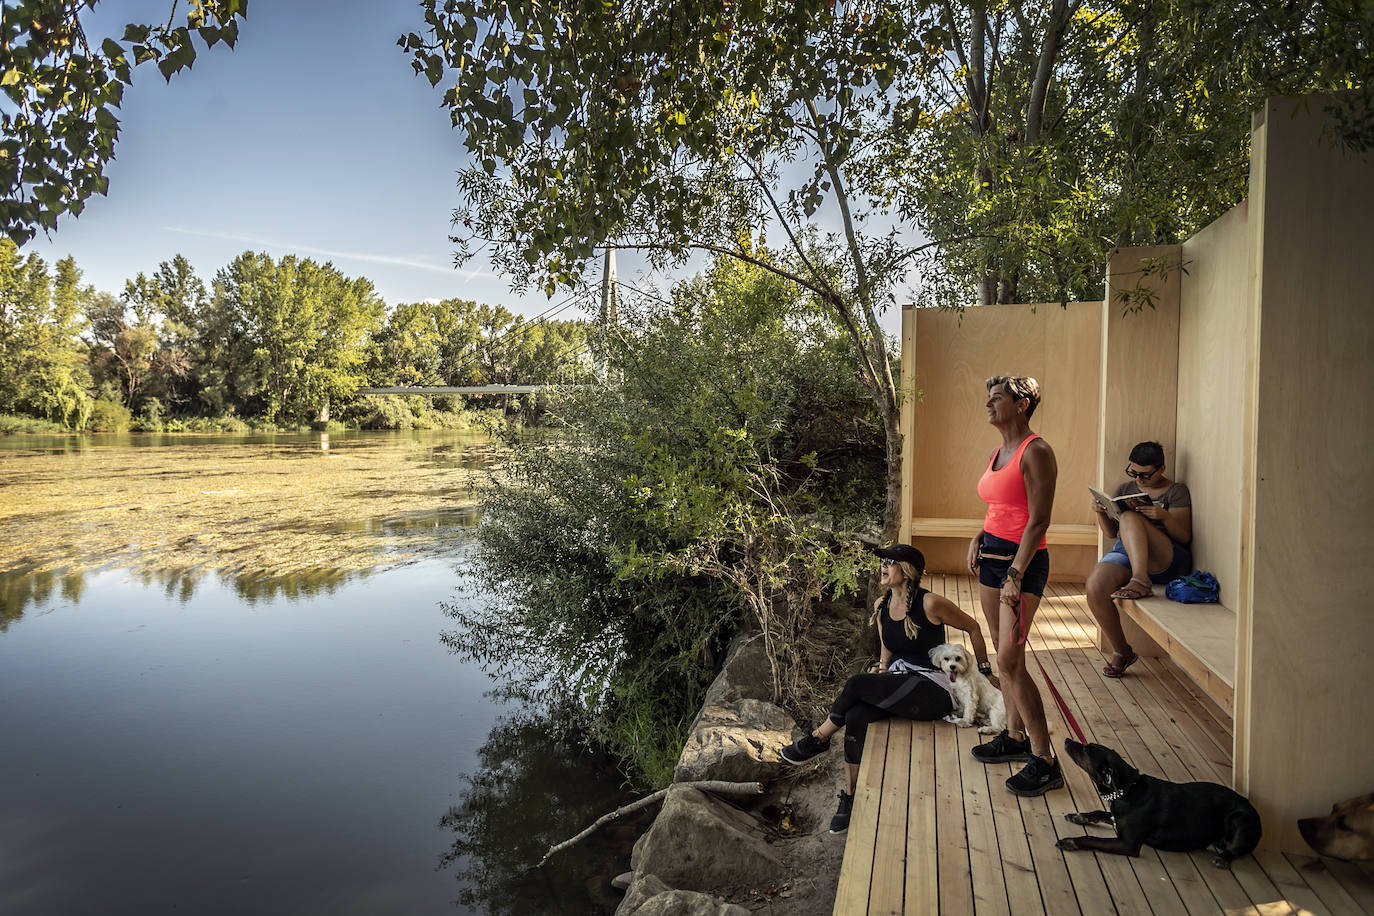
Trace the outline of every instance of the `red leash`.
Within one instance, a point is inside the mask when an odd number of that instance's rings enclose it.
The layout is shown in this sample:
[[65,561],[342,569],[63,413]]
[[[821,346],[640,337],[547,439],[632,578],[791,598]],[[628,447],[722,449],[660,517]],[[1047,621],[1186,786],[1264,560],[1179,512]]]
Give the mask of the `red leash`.
[[[1034,657],[1045,681],[1060,711],[1079,742],[1084,744],[1088,742],[1076,719],[1054,683],[1032,649],[1027,644],[1027,648]],[[1018,645],[1026,645],[1028,638],[1028,622],[1024,604],[1024,597],[1019,603],[1016,615],[1017,631],[1016,641]]]

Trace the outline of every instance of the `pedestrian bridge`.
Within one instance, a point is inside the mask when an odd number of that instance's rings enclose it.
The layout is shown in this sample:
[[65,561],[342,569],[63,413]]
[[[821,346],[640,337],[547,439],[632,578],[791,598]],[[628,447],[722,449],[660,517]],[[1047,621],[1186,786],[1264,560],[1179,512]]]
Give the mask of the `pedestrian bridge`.
[[390,395],[420,395],[424,396],[461,394],[468,395],[495,394],[522,394],[531,393],[553,386],[549,385],[485,385],[481,386],[401,387],[366,387],[357,389],[357,394]]

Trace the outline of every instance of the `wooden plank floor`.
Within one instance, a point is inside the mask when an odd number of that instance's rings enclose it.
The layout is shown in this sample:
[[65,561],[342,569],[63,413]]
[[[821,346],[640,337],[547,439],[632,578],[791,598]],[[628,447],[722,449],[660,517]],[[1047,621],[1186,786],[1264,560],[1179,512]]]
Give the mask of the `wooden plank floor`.
[[[1230,872],[1211,867],[1207,855],[1159,852],[1146,847],[1139,858],[1057,850],[1056,839],[1085,832],[1064,820],[1065,813],[1102,808],[1088,776],[1062,757],[1067,786],[1037,798],[1017,798],[1002,785],[1018,764],[978,765],[968,754],[981,739],[975,731],[940,723],[876,723],[870,728],[834,909],[837,916],[908,914],[1040,916],[1116,914],[1245,914],[1249,916],[1374,914],[1374,868],[1315,857],[1262,852],[1235,862]],[[1044,682],[1048,674],[1089,739],[1115,748],[1142,772],[1175,781],[1229,782],[1231,765],[1231,719],[1169,659],[1142,659],[1124,679],[1112,680],[1100,674],[1105,660],[1095,646],[1096,628],[1079,586],[1051,583],[1032,628],[1030,669],[1042,692],[1057,751],[1072,733]],[[933,576],[927,585],[982,621],[974,581],[970,576]],[[1110,835],[1110,829],[1092,827],[1089,832]]]

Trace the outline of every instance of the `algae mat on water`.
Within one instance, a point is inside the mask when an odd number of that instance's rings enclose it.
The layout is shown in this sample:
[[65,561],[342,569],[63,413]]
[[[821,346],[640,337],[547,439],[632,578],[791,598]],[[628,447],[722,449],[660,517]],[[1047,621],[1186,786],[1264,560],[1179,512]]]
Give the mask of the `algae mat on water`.
[[168,580],[188,571],[213,571],[241,581],[326,577],[356,573],[419,556],[439,556],[453,551],[477,516],[477,485],[495,462],[496,450],[484,437],[451,434],[349,435],[314,435],[230,439],[210,437],[28,440],[8,442],[0,453],[0,574],[34,575],[116,565]]

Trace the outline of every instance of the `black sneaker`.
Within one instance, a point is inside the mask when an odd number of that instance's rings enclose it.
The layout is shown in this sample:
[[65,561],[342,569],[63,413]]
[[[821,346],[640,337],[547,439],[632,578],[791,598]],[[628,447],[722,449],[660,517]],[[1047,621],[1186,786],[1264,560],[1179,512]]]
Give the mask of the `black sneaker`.
[[1006,780],[1006,786],[1011,792],[1020,796],[1037,796],[1047,791],[1062,787],[1064,782],[1059,762],[1056,758],[1047,761],[1039,756],[1032,756],[1030,762],[1018,773]]
[[974,759],[986,764],[1015,761],[1029,761],[1034,757],[1028,737],[1024,739],[1015,739],[1010,736],[1008,731],[1004,730],[990,741],[981,744],[971,749],[970,754]]
[[823,740],[808,734],[780,750],[780,757],[785,762],[793,764],[800,764],[817,756],[829,749],[830,744],[829,740]]
[[833,834],[843,833],[848,829],[854,799],[853,795],[842,792],[838,794],[839,802],[837,810],[830,823],[829,832]]

